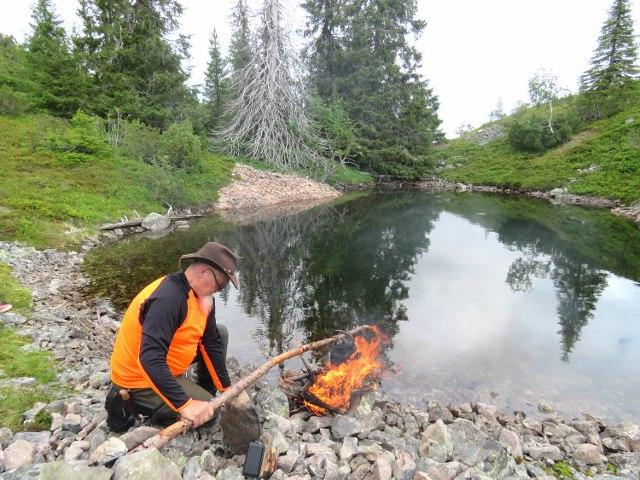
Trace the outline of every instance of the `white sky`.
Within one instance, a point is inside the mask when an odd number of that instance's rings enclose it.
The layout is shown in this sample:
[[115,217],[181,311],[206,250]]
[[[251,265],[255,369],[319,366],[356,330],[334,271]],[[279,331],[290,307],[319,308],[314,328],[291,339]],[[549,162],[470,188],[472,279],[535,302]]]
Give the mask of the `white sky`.
[[[488,115],[501,97],[506,111],[510,112],[517,101],[528,101],[527,80],[538,68],[545,68],[557,75],[561,86],[576,91],[578,78],[587,67],[612,0],[455,0],[439,1],[419,0],[419,18],[427,20],[427,27],[416,43],[423,56],[423,71],[440,100],[440,115],[446,135],[451,137],[462,122],[477,126],[488,120]],[[191,35],[192,76],[190,84],[201,84],[208,57],[208,40],[214,27],[217,31],[225,54],[230,38],[229,10],[234,0],[181,0],[185,10],[182,20],[182,32]],[[29,31],[31,0],[0,0],[0,32],[13,35],[20,41]],[[76,18],[77,0],[53,0],[59,17],[63,19],[69,33],[78,22]],[[303,26],[304,17],[296,0],[283,0],[289,10],[292,25],[299,31]],[[636,34],[640,34],[640,0],[632,0]],[[259,0],[249,0],[251,6],[259,5]]]

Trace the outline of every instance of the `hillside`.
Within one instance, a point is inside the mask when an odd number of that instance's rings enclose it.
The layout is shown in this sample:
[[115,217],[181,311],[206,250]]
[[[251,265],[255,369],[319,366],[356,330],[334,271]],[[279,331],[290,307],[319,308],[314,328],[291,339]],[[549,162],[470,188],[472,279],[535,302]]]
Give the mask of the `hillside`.
[[[457,182],[497,186],[520,189],[545,191],[557,188],[565,188],[571,193],[621,200],[626,203],[632,203],[640,198],[640,97],[638,102],[613,116],[584,125],[565,143],[539,154],[518,151],[510,144],[506,133],[512,116],[485,125],[433,150],[431,157],[438,175],[447,180]],[[505,131],[486,143],[482,140],[488,131]]]
[[122,154],[105,143],[101,146],[102,154],[85,155],[77,162],[69,161],[76,158],[57,146],[70,132],[69,121],[46,115],[16,117],[0,116],[0,239],[22,241],[37,247],[68,247],[92,232],[96,225],[116,220],[124,215],[146,214],[152,211],[166,211],[165,201],[177,207],[211,204],[215,201],[218,189],[231,180],[232,160],[212,154],[205,154],[198,170],[190,171],[159,164],[145,163]]

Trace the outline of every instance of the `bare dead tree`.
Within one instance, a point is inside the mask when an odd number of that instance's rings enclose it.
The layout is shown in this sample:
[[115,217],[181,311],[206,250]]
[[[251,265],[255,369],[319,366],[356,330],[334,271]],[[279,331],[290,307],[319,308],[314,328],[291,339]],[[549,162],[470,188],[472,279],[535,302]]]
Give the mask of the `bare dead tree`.
[[261,14],[262,30],[257,42],[257,52],[249,65],[232,78],[235,96],[228,106],[229,122],[217,135],[224,148],[232,155],[245,154],[283,168],[302,168],[325,171],[330,163],[322,154],[324,143],[316,133],[313,125],[308,116],[308,95],[302,81],[301,68],[289,38],[289,32],[285,24],[282,2],[278,0],[264,0]]

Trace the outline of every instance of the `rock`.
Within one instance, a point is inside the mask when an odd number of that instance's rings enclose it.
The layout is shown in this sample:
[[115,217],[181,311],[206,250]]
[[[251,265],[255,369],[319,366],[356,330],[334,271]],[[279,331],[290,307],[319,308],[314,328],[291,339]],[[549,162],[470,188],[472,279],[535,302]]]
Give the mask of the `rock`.
[[294,470],[296,466],[303,458],[302,454],[293,450],[289,450],[284,456],[279,456],[277,464],[278,468],[287,474],[290,474]]
[[100,445],[107,441],[108,437],[104,430],[100,428],[95,428],[86,438],[90,445],[89,454],[93,453]]
[[339,451],[339,456],[340,460],[344,461],[348,461],[357,453],[358,443],[358,439],[354,437],[344,437],[342,445]]
[[488,476],[499,477],[507,468],[510,457],[504,448],[496,441],[480,430],[470,421],[458,417],[448,428],[453,446],[452,457],[468,466],[479,466]]
[[625,440],[621,438],[615,438],[607,437],[602,439],[602,445],[608,450],[612,452],[629,452],[630,450],[629,446]]
[[411,480],[416,472],[416,463],[408,452],[404,451],[398,451],[396,454],[396,460],[393,464],[392,469],[393,473],[393,477],[398,480]]
[[597,465],[602,463],[607,459],[605,457],[597,446],[590,444],[582,444],[577,446],[573,453],[573,456],[575,459],[588,465]]
[[[64,460],[67,461],[76,460],[80,458],[84,451],[83,447],[85,442],[73,442],[64,450]],[[88,448],[88,443],[87,446]]]
[[33,445],[35,449],[35,461],[40,461],[40,459],[50,451],[50,443],[51,434],[47,431],[40,432],[19,432],[14,435],[13,440],[23,440]]
[[633,423],[629,421],[624,421],[620,426],[620,431],[626,440],[632,452],[640,452],[640,425]]
[[46,403],[42,402],[36,402],[32,408],[26,411],[22,414],[22,418],[24,423],[31,423],[35,419],[36,415],[42,411],[46,407]]
[[201,457],[197,456],[189,459],[183,468],[182,472],[182,476],[183,480],[199,480],[203,472],[202,465],[202,461]]
[[393,476],[391,464],[387,458],[383,456],[379,456],[375,461],[372,467],[373,480],[392,480]]
[[446,408],[439,404],[431,401],[427,408],[428,413],[430,422],[436,422],[437,420],[441,420],[447,424],[453,422],[454,419],[452,413]]
[[0,450],[0,472],[1,474],[4,470],[4,453],[1,447]]
[[166,229],[170,226],[171,222],[170,217],[153,212],[152,212],[143,219],[141,225],[145,229],[153,231],[160,231]]
[[263,418],[267,416],[267,411],[285,418],[289,416],[289,412],[288,399],[283,391],[278,388],[268,389],[262,390],[256,395],[255,399],[258,414]]
[[[227,466],[219,472],[216,476],[216,480],[244,480],[244,477],[240,468],[236,466]],[[113,478],[115,480],[119,480],[117,479]]]
[[24,316],[14,312],[6,312],[0,316],[0,322],[2,322],[16,326],[26,324],[27,320]]
[[333,419],[329,417],[323,416],[313,416],[305,423],[305,431],[309,433],[316,433],[322,428],[331,427]]
[[19,377],[15,378],[0,380],[0,388],[28,388],[35,387],[38,383],[36,378],[30,377]]
[[95,449],[95,451],[89,456],[89,464],[107,464],[119,458],[127,453],[127,447],[123,441],[116,437],[111,437],[106,441]]
[[12,442],[3,452],[4,458],[4,469],[9,470],[31,464],[34,460],[35,446],[27,441],[18,439]]
[[181,480],[182,478],[180,470],[177,465],[170,460],[161,455],[157,449],[153,448],[122,456],[117,460],[113,468],[113,480],[145,480],[152,479],[175,480]]
[[83,419],[81,415],[74,413],[68,413],[64,418],[61,426],[62,430],[71,431],[69,432],[78,433],[82,428]]
[[239,395],[227,402],[221,410],[220,419],[220,424],[222,428],[224,442],[229,446],[234,454],[241,454],[245,453],[250,442],[258,440],[261,434],[261,423],[255,406],[245,391],[242,391]]
[[425,472],[431,480],[451,480],[455,478],[465,469],[464,465],[456,461],[444,463],[431,462],[426,466]]
[[5,427],[1,427],[0,430],[0,449],[2,449],[9,445],[13,438],[13,434],[11,430],[9,428]]
[[120,436],[120,438],[124,443],[128,451],[129,451],[141,444],[148,439],[152,437],[158,433],[159,429],[153,427],[147,426],[141,426]]
[[333,423],[331,427],[331,433],[335,439],[340,440],[346,437],[355,435],[357,433],[361,430],[361,426],[356,418],[346,415],[336,415],[333,420]]
[[517,459],[521,459],[523,455],[521,442],[519,437],[517,433],[507,429],[502,429],[499,438],[499,442],[506,450],[509,454]]
[[534,445],[530,447],[528,454],[531,458],[544,460],[546,459],[550,460],[555,461],[563,460],[565,456],[564,452],[554,445]]
[[6,473],[0,476],[1,480],[21,480],[25,479],[44,480],[109,480],[111,477],[111,471],[107,468],[103,466],[92,467],[88,465],[86,461],[55,461],[50,463],[33,465],[19,468],[10,473]]
[[424,458],[428,458],[438,462],[446,462],[450,457],[453,450],[453,446],[451,442],[451,437],[446,426],[443,421],[439,419],[428,427],[422,435],[418,449],[420,457]]

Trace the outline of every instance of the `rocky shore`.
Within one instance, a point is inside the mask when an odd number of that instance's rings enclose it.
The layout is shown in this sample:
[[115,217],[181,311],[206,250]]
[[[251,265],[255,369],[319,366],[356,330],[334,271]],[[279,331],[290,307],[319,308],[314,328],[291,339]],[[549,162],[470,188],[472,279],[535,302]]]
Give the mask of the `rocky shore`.
[[[579,419],[565,419],[550,406],[542,403],[536,418],[517,411],[501,411],[495,405],[473,402],[448,406],[426,399],[423,407],[403,405],[378,392],[368,393],[350,414],[318,418],[304,412],[289,417],[286,397],[276,386],[261,380],[249,393],[257,408],[265,441],[270,440],[279,453],[274,479],[428,479],[432,480],[562,478],[609,480],[640,478],[640,425],[629,422],[617,425],[589,416]],[[141,426],[121,436],[108,431],[105,421],[104,401],[109,383],[108,355],[120,321],[107,300],[82,298],[81,290],[89,281],[79,270],[84,253],[37,250],[0,241],[0,261],[10,264],[16,277],[33,292],[33,312],[29,319],[15,313],[2,314],[0,320],[33,339],[33,347],[50,349],[63,366],[57,381],[71,392],[58,400],[37,404],[23,415],[26,428],[40,412],[47,412],[53,421],[48,431],[14,433],[5,428],[0,429],[0,479],[138,479],[147,478],[240,480],[244,456],[231,454],[218,425],[185,434],[161,449],[130,454],[126,452],[158,431],[150,426]],[[229,359],[229,369],[236,380],[256,367],[249,365],[241,367],[235,359]],[[5,385],[34,385],[35,379],[29,377],[3,381]]]

